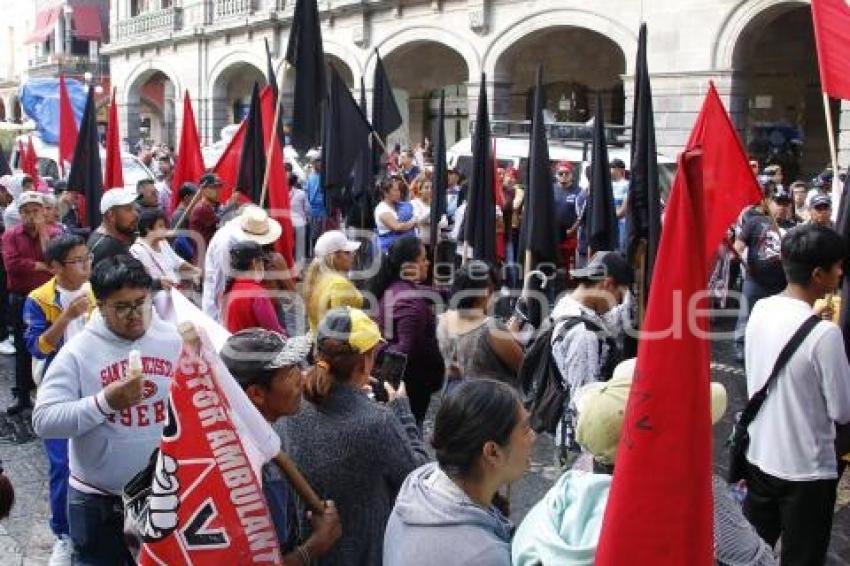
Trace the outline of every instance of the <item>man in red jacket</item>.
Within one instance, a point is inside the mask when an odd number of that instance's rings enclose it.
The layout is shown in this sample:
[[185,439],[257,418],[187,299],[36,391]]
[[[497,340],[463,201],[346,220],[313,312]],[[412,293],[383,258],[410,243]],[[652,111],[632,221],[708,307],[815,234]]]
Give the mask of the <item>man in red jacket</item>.
[[43,199],[41,195],[33,191],[26,191],[21,194],[17,202],[22,224],[6,230],[2,238],[3,257],[7,272],[7,280],[16,354],[15,385],[12,390],[15,401],[6,411],[8,415],[12,416],[32,407],[30,394],[35,387],[32,376],[31,360],[24,339],[23,307],[29,293],[49,280],[53,276],[45,261],[44,250],[49,239],[59,233],[55,228],[50,227],[45,223]]

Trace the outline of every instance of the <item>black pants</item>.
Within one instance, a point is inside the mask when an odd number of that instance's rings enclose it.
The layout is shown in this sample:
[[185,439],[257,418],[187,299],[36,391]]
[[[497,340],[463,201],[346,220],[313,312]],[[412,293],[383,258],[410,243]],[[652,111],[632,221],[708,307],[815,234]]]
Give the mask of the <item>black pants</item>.
[[416,421],[417,425],[421,430],[430,402],[432,393],[431,389],[417,379],[411,379],[405,378],[404,380],[411,411]]
[[23,399],[28,399],[31,391],[35,389],[32,374],[32,360],[24,341],[25,324],[23,318],[23,310],[26,296],[13,293],[9,293],[9,298],[13,329],[14,345],[16,349],[15,358],[15,385],[16,395]]
[[783,566],[823,566],[829,544],[836,498],[837,480],[788,481],[768,475],[752,464],[748,464],[748,490],[743,509],[744,514],[759,534],[770,546],[774,545],[782,534],[781,562]]

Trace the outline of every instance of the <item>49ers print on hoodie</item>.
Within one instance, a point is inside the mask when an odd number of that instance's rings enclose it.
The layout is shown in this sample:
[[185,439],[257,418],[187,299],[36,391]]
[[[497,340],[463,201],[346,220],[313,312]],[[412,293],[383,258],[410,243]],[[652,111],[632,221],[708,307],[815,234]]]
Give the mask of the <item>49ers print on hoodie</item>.
[[[174,326],[161,320],[154,313],[149,330],[136,342],[119,337],[109,330],[99,313],[95,313],[87,326],[61,349],[47,371],[39,388],[33,419],[34,430],[43,438],[69,438],[70,484],[82,492],[121,495],[125,483],[146,466],[153,450],[158,447],[166,417],[169,388],[182,345],[181,339]],[[142,402],[121,412],[111,409],[105,399],[104,390],[107,385],[124,377],[127,372],[128,356],[130,349],[139,349],[142,355],[144,379]]]

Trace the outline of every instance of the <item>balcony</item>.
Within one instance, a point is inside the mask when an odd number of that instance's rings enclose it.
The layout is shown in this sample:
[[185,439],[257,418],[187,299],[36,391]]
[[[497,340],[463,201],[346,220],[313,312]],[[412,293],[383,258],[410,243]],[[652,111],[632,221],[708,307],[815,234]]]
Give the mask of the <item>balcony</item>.
[[254,0],[214,0],[214,21],[228,18],[237,17],[250,16],[254,11]]
[[142,36],[155,35],[164,35],[182,29],[182,7],[172,7],[165,9],[148,12],[117,23],[117,41],[124,41]]
[[108,57],[93,58],[86,56],[82,56],[58,54],[49,54],[29,59],[28,72],[31,77],[55,77],[61,74],[68,76],[81,76],[88,72],[94,75],[109,74]]

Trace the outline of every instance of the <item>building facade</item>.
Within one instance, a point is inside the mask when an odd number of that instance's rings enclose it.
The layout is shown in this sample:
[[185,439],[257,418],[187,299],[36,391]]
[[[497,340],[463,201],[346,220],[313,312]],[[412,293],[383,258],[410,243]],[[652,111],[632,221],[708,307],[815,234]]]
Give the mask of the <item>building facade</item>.
[[[829,164],[825,117],[817,70],[809,3],[801,0],[596,0],[318,0],[327,63],[335,67],[353,89],[363,80],[369,97],[377,52],[383,60],[406,121],[389,141],[415,145],[432,132],[439,89],[447,92],[447,130],[449,141],[468,135],[468,117],[474,114],[481,79],[485,81],[493,119],[528,119],[536,65],[544,65],[548,109],[561,121],[586,121],[594,112],[595,94],[601,91],[608,121],[630,124],[632,80],[640,21],[646,21],[649,32],[648,58],[654,93],[659,150],[673,156],[683,147],[710,81],[714,81],[750,151],[758,157],[793,161],[800,176],[812,173]],[[110,0],[110,43],[101,51],[109,55],[113,82],[118,88],[122,131],[132,141],[143,137],[175,144],[181,124],[182,92],[190,93],[204,143],[217,141],[221,128],[243,118],[254,82],[266,84],[264,40],[268,40],[279,75],[284,74],[284,115],[290,108],[293,73],[283,62],[295,0]],[[850,161],[850,116],[834,101],[830,107],[836,131],[841,130],[839,162]]]

